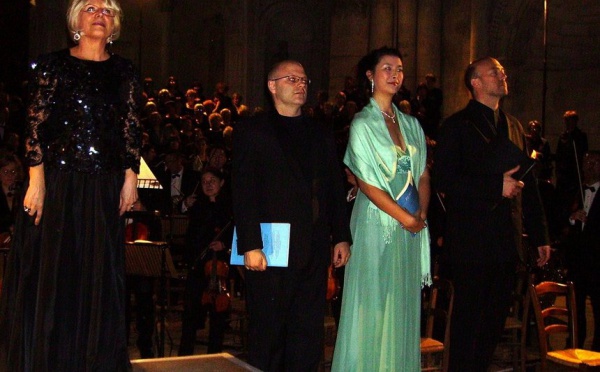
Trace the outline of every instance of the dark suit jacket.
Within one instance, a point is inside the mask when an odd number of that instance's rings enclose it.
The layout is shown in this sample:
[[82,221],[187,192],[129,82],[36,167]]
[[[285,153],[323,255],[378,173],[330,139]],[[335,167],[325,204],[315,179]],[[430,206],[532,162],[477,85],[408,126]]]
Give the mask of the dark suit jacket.
[[[566,254],[570,270],[578,271],[583,270],[594,271],[600,275],[600,193],[597,191],[589,211],[583,230],[581,228],[581,223],[577,222],[571,229],[569,238],[567,240]],[[576,209],[583,209],[583,204],[579,197]]]
[[[171,174],[163,169],[155,174],[164,189],[161,191],[160,202],[158,209],[164,214],[168,214],[173,213],[171,206]],[[180,190],[184,197],[190,196],[196,188],[196,193],[202,193],[201,185],[197,184],[200,182],[200,176],[198,172],[186,167],[181,176],[181,188]],[[174,212],[176,214],[181,213],[180,209]]]
[[238,239],[238,252],[242,253],[263,247],[260,229],[260,222],[286,222],[291,224],[289,268],[301,268],[311,263],[312,259],[321,259],[328,262],[330,255],[330,244],[351,240],[346,210],[345,193],[341,168],[337,160],[332,133],[324,127],[307,118],[302,119],[310,144],[306,149],[306,156],[309,160],[312,174],[305,178],[300,162],[286,148],[282,148],[281,132],[278,128],[278,121],[281,117],[276,113],[270,113],[238,125],[234,132],[233,161],[232,165],[233,207]]
[[510,200],[502,198],[503,173],[520,164],[523,170],[529,163],[526,153],[513,143],[507,135],[511,131],[522,134],[522,129],[516,120],[501,112],[497,130],[493,128],[493,110],[472,99],[466,108],[448,118],[441,127],[435,158],[433,174],[435,185],[439,191],[445,195],[447,212],[445,245],[449,247],[450,261],[495,262],[506,262],[517,258],[519,239],[521,234],[520,221],[523,216],[533,247],[548,244],[545,219],[535,180],[531,171],[523,179],[525,186],[521,198]]

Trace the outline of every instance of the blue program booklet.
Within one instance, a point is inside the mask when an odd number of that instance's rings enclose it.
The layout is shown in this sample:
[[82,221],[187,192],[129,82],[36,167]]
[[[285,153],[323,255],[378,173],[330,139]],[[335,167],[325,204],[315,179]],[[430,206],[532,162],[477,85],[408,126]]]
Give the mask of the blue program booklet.
[[[406,183],[396,199],[398,205],[410,213],[410,214],[415,215],[419,208],[419,198],[418,191],[414,185],[414,183],[411,171],[408,171]],[[416,236],[415,232],[410,234],[414,237]]]
[[406,183],[403,188],[399,194],[396,198],[397,203],[408,212],[413,215],[418,211],[419,207],[419,198],[418,191],[414,185],[412,174],[409,170]]
[[[290,223],[261,223],[261,229],[263,245],[263,252],[265,253],[267,260],[267,265],[274,267],[288,267],[290,234]],[[244,256],[238,254],[237,243],[237,233],[234,227],[230,265],[244,265]]]

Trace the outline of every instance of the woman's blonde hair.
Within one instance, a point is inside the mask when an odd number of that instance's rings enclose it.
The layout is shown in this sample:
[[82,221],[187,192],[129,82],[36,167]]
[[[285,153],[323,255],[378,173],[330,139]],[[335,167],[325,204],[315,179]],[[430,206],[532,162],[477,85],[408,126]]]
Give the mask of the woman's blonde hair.
[[[79,24],[79,14],[88,3],[89,0],[72,0],[66,13],[67,19],[67,25],[70,32],[74,34],[80,31]],[[114,26],[112,34],[110,38],[113,41],[118,39],[120,35],[121,25],[123,14],[120,4],[115,0],[103,0],[106,8],[110,9],[115,13],[114,22]]]

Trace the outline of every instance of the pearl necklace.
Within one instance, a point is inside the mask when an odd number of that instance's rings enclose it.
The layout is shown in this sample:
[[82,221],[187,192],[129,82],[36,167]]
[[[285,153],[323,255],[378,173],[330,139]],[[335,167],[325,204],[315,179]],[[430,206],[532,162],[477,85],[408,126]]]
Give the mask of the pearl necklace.
[[379,111],[386,117],[392,120],[393,124],[396,124],[395,117],[395,113],[392,115],[387,114],[385,111],[381,110]]

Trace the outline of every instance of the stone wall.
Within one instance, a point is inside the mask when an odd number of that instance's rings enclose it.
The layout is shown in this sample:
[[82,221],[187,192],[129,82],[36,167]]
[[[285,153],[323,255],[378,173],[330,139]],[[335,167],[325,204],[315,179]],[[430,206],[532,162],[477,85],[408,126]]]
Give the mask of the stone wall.
[[[313,103],[318,89],[327,89],[332,96],[343,87],[344,76],[353,75],[356,62],[371,49],[385,44],[400,47],[405,61],[405,84],[413,93],[428,71],[435,73],[445,94],[444,115],[448,115],[465,105],[469,97],[462,81],[463,71],[470,60],[485,55],[497,56],[508,70],[510,95],[505,99],[504,107],[524,122],[542,118],[544,56],[543,33],[543,0],[351,0],[242,0],[220,1],[194,0],[121,0],[125,13],[122,37],[115,45],[114,50],[140,64],[143,76],[152,76],[158,86],[163,85],[169,75],[178,76],[183,89],[197,79],[204,83],[205,93],[210,95],[217,81],[226,81],[233,91],[240,91],[250,105],[263,105],[265,72],[272,61],[284,54],[303,61],[314,83],[310,90],[310,99]],[[600,117],[597,88],[600,82],[600,2],[596,0],[549,1],[547,54],[546,133],[554,148],[562,127],[562,113],[569,108],[579,111],[581,128],[589,134],[591,148],[600,149],[599,125]],[[29,56],[67,46],[67,35],[63,17],[68,1],[37,0],[31,14]]]

